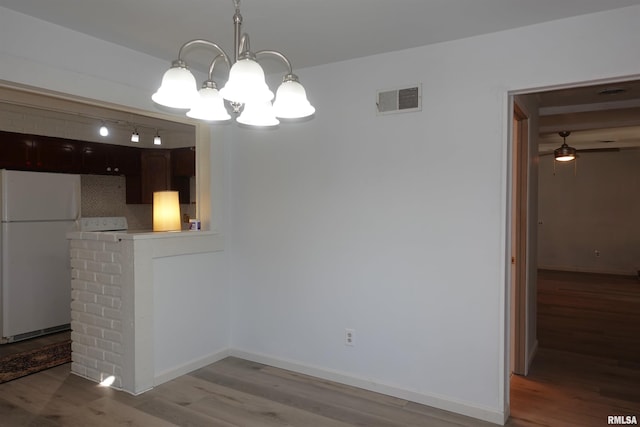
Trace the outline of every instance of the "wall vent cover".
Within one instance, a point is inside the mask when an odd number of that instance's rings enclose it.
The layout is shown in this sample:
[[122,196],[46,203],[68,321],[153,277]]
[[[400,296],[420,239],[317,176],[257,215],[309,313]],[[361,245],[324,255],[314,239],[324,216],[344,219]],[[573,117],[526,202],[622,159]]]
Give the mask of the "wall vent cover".
[[381,115],[393,113],[410,112],[421,111],[422,107],[422,91],[421,84],[411,85],[400,88],[387,89],[378,91],[376,99],[377,113]]

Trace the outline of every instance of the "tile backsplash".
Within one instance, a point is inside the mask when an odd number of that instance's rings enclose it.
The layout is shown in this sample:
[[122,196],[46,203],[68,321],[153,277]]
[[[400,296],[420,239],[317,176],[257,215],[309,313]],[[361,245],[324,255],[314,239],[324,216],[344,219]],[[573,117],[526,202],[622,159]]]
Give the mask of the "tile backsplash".
[[[81,175],[81,217],[122,216],[127,218],[129,230],[152,230],[152,204],[126,204],[126,178],[123,176]],[[195,217],[195,204],[180,206],[182,215],[187,214],[191,218]],[[183,223],[183,229],[188,229],[188,223]]]

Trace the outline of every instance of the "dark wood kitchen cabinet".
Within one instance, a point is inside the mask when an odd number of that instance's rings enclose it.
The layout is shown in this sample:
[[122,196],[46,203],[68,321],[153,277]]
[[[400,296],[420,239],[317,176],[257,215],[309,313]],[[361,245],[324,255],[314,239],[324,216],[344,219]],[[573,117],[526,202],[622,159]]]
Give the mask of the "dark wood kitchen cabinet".
[[172,189],[179,192],[179,200],[181,204],[187,204],[191,203],[191,178],[195,176],[195,165],[196,161],[195,152],[195,147],[185,147],[171,150],[172,176]]
[[131,204],[151,204],[153,201],[153,192],[158,191],[171,190],[171,151],[167,149],[143,149],[140,153],[140,173],[137,175],[128,175],[126,179],[126,203]]
[[75,141],[58,138],[48,137],[40,137],[34,142],[35,154],[35,160],[38,170],[53,172],[68,173],[79,173],[81,164],[80,159],[80,145]]
[[47,172],[76,173],[80,172],[80,145],[75,141],[60,138],[8,132],[0,132],[0,168],[19,170],[26,170]]
[[137,148],[118,145],[84,142],[82,148],[82,173],[88,174],[111,175],[140,175],[141,159],[140,153],[141,149]]
[[195,176],[196,161],[195,152],[195,147],[185,147],[171,150],[172,175],[175,177],[190,177]]
[[151,204],[153,200],[153,191],[159,191],[170,190],[179,192],[179,199],[181,204],[191,204],[191,179],[195,174],[195,149],[187,147],[175,149],[140,149],[141,166],[139,175],[126,175],[126,204]]

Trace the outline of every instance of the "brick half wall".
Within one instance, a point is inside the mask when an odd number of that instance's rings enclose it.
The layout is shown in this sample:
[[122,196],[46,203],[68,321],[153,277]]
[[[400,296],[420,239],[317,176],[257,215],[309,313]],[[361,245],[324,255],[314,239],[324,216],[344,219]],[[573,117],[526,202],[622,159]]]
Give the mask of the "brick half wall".
[[115,234],[101,233],[82,233],[82,239],[72,239],[70,249],[72,275],[71,312],[72,364],[71,369],[73,373],[100,382],[110,376],[114,376],[113,388],[122,388],[123,362],[122,265],[122,245]]

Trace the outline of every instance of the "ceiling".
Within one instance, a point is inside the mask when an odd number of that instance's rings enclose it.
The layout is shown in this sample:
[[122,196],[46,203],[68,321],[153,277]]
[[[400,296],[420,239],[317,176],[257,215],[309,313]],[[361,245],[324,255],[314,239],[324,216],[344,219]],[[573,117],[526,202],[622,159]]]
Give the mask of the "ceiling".
[[[640,4],[640,0],[367,0],[242,0],[240,6],[244,21],[244,31],[250,33],[252,50],[279,50],[291,60],[296,69],[499,31],[574,16]],[[50,1],[36,0],[0,0],[1,6],[169,61],[174,60],[182,43],[195,38],[204,38],[217,43],[232,54],[234,0],[63,0]],[[210,51],[207,60],[191,62],[206,67],[212,58]]]
[[[325,0],[241,0],[241,10],[244,20],[243,30],[251,35],[251,47],[253,51],[268,49],[278,50],[287,55],[296,69],[499,31],[564,18],[640,4],[640,0]],[[204,38],[215,42],[232,54],[234,0],[59,0],[55,1],[31,0],[0,0],[1,6],[101,39],[166,60],[167,64],[176,57],[181,44],[194,38]],[[584,144],[625,144],[640,145],[640,83],[625,82],[625,92],[612,95],[599,95],[600,86],[549,91],[529,95],[541,107],[540,130],[540,150],[551,150],[561,143],[558,130],[572,130],[569,143],[579,149]],[[203,48],[188,52],[186,59],[192,67],[206,70],[213,54]]]
[[578,150],[609,149],[618,149],[625,150],[640,147],[640,81],[636,80],[563,89],[559,90],[540,92],[528,95],[530,101],[539,106],[539,136],[538,145],[540,153],[548,153],[559,147],[563,140],[558,133],[562,131],[571,131],[565,142]]

